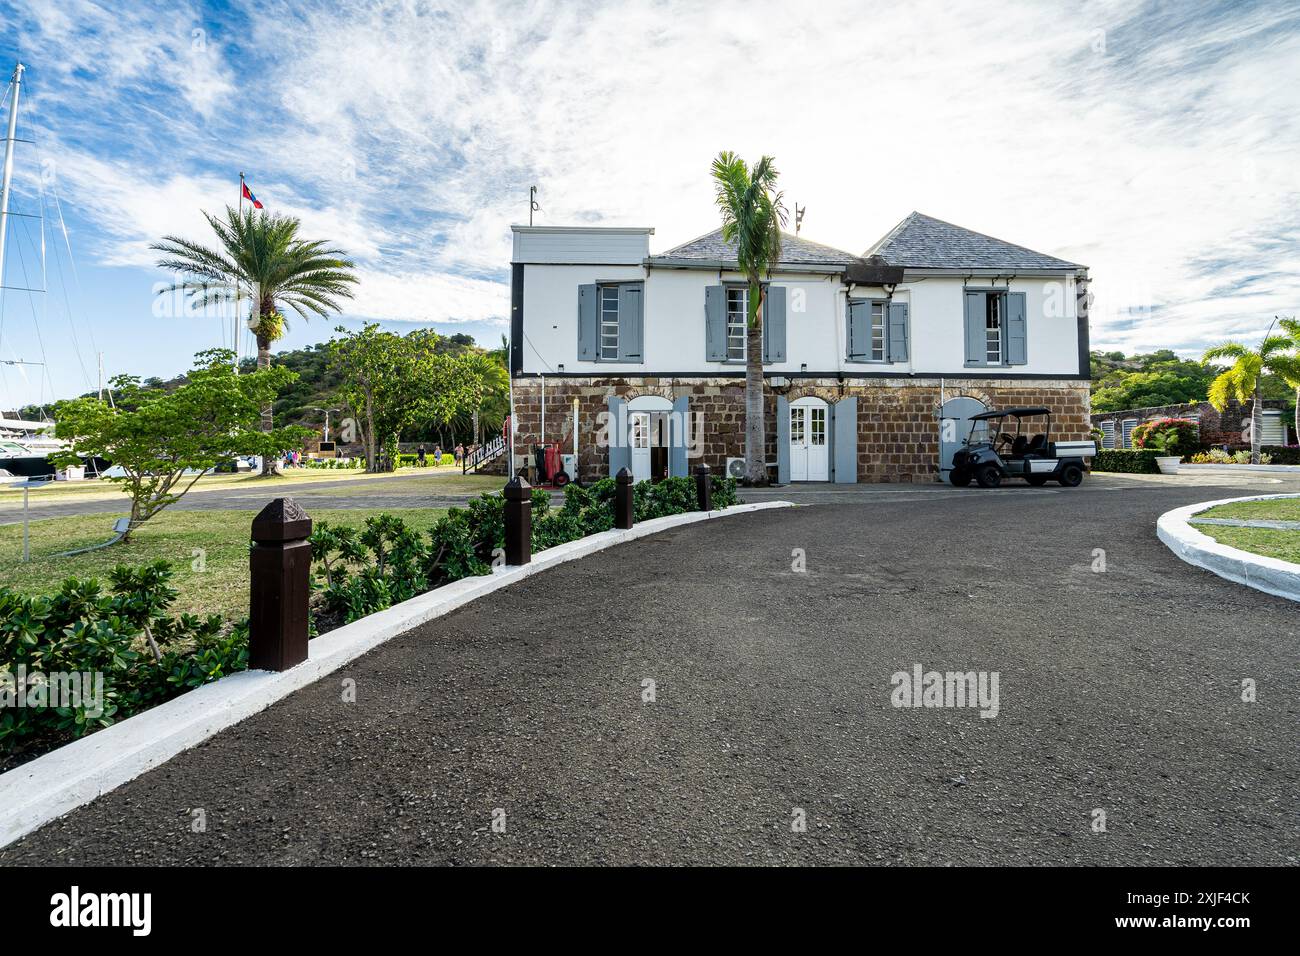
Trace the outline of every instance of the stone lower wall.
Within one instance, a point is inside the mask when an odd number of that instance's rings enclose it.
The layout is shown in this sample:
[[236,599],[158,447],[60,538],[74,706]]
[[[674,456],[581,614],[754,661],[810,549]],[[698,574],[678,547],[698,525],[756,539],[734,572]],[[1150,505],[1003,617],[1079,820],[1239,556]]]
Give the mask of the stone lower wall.
[[[939,438],[938,411],[941,401],[960,396],[977,398],[988,406],[1043,405],[1053,409],[1053,436],[1061,440],[1086,439],[1089,434],[1089,382],[1077,380],[961,379],[929,379],[885,378],[877,379],[792,379],[786,387],[766,390],[767,462],[776,461],[775,409],[778,392],[790,401],[812,395],[833,403],[851,395],[858,398],[858,481],[903,482],[938,480]],[[690,460],[721,471],[727,458],[744,456],[744,386],[739,379],[610,378],[548,378],[545,383],[546,423],[544,441],[561,443],[565,453],[571,449],[574,398],[579,402],[580,473],[584,481],[608,475],[608,449],[598,442],[599,416],[608,411],[607,398],[611,395],[628,400],[651,394],[671,400],[688,396],[691,412],[703,414],[699,455]],[[521,452],[542,439],[541,386],[536,378],[515,378],[516,448]]]

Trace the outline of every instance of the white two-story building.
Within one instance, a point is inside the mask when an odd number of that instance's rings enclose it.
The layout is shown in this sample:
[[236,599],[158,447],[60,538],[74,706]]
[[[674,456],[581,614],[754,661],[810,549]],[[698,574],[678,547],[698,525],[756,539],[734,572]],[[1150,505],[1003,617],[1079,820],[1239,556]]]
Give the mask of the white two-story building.
[[[764,330],[768,455],[774,481],[928,481],[941,477],[972,413],[997,405],[1046,405],[1054,410],[1053,437],[1086,439],[1090,425],[1086,268],[913,212],[860,256],[789,235],[769,276]],[[572,452],[575,415],[581,476],[590,480],[629,467],[638,479],[687,473],[698,462],[722,471],[743,454],[746,286],[720,230],[657,254],[650,254],[650,228],[515,227],[512,270],[512,354],[516,467],[535,442],[553,442]]]

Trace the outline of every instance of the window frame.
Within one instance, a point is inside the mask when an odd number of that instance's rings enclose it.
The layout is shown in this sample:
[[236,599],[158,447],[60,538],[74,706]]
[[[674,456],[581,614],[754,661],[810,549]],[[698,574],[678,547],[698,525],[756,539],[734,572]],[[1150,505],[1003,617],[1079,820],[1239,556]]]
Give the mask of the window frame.
[[[644,353],[644,329],[646,301],[646,283],[644,277],[639,279],[596,279],[582,284],[596,286],[596,356],[591,359],[580,359],[578,361],[611,364],[644,364],[644,354],[641,359],[624,359],[617,357],[621,347],[621,286],[639,286],[641,290],[642,328],[642,348]],[[614,342],[614,358],[604,358],[604,295],[606,288],[615,290],[616,309],[614,313],[616,328]]]
[[[620,339],[620,286],[624,283],[606,282],[597,282],[597,327],[596,331],[597,343],[596,361],[601,362],[618,362]],[[606,311],[605,304],[607,290],[613,290],[614,311],[613,357],[605,357],[606,342]]]
[[[724,338],[728,340],[727,357],[722,364],[731,365],[745,365],[747,357],[747,336],[748,296],[749,286],[747,282],[734,280],[726,280],[720,283],[723,288],[724,320]],[[730,314],[730,294],[733,289],[743,289],[744,293],[746,310],[744,323],[742,327],[745,334],[742,340],[742,353],[740,358],[732,358],[729,342]],[[771,280],[760,281],[760,287],[765,290],[771,287]]]
[[[966,319],[965,310],[965,294],[976,293],[985,296],[983,336],[984,347],[982,351],[983,359],[978,361],[967,360],[963,366],[967,368],[1011,368],[1007,354],[1007,334],[1006,323],[1007,311],[1006,300],[1009,293],[1016,291],[1008,288],[963,286],[962,313],[963,333]],[[995,293],[999,300],[999,360],[995,362],[988,361],[987,337],[988,333],[987,324],[988,296]]]
[[[889,307],[893,298],[891,297],[847,297],[846,302],[845,327],[845,361],[857,364],[886,365],[895,364],[890,361],[889,322]],[[852,309],[853,305],[868,305],[870,309],[868,331],[872,340],[870,351],[872,358],[853,357],[851,353],[852,317]],[[880,306],[881,322],[881,359],[874,358],[875,326],[874,318],[876,306]]]

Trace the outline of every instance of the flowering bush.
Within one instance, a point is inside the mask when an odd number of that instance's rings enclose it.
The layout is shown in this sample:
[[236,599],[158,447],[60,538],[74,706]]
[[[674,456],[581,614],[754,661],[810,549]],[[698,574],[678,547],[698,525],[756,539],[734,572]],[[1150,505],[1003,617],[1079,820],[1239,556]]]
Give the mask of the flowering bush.
[[1145,422],[1133,429],[1132,441],[1135,448],[1159,451],[1165,455],[1181,457],[1195,452],[1199,446],[1199,428],[1196,422],[1185,419],[1165,417]]
[[[1190,461],[1196,464],[1250,464],[1250,452],[1246,450],[1230,452],[1220,448],[1212,448],[1206,451],[1197,453],[1192,455]],[[1260,453],[1260,464],[1271,464],[1272,456],[1266,453]]]

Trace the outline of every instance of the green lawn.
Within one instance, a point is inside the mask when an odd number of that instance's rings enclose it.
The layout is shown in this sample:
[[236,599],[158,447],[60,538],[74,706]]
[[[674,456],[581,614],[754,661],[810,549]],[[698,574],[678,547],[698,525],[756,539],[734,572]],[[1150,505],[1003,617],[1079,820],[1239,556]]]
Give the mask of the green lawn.
[[1243,501],[1220,505],[1194,516],[1198,518],[1217,518],[1251,520],[1271,520],[1300,521],[1300,497],[1265,500]]
[[[248,542],[253,511],[165,511],[134,534],[131,542],[73,557],[53,557],[58,552],[99,543],[111,537],[111,520],[102,514],[37,520],[31,523],[31,563],[21,564],[22,525],[0,526],[0,585],[28,594],[53,592],[69,576],[107,578],[108,571],[117,564],[142,564],[162,558],[172,562],[176,572],[173,584],[180,593],[172,612],[219,613],[234,620],[247,615]],[[430,527],[446,510],[444,509],[384,509],[419,529]],[[313,520],[360,526],[369,512],[362,510],[313,510]]]
[[1196,518],[1212,518],[1248,520],[1300,521],[1300,497],[1234,502],[1214,507],[1193,517],[1193,527],[1224,545],[1246,551],[1295,563],[1300,563],[1300,531],[1220,526],[1194,523]]
[[1261,555],[1300,564],[1300,531],[1247,528],[1207,525],[1194,525],[1197,529],[1224,545]]

